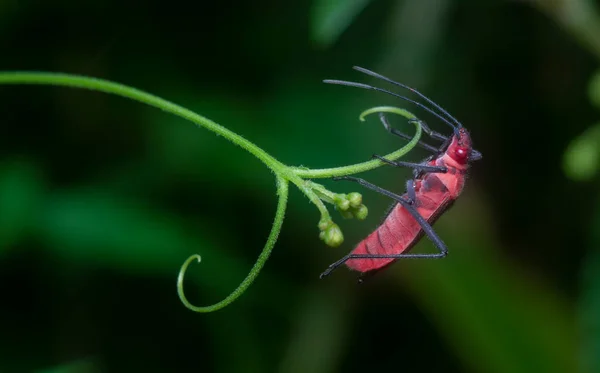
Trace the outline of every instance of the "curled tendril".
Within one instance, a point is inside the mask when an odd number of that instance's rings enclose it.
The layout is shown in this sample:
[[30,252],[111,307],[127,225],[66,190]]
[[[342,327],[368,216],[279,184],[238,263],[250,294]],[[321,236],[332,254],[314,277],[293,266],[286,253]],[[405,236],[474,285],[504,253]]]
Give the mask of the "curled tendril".
[[[295,175],[304,178],[329,178],[337,176],[344,176],[372,170],[385,164],[377,159],[368,161],[347,166],[319,169],[309,169],[302,167],[291,167]],[[412,139],[403,147],[395,151],[384,156],[387,160],[397,160],[412,150],[417,144],[421,138],[422,130],[420,123],[417,121],[411,121],[416,128],[416,132]],[[359,119],[365,122],[365,117],[370,114],[384,112],[396,114],[404,117],[410,120],[418,118],[415,115],[404,109],[390,106],[378,106],[366,110],[360,114]]]
[[[397,114],[403,116],[408,119],[416,119],[415,115],[404,109],[390,106],[377,106],[379,107],[374,107],[366,110],[361,113],[359,117],[360,121],[365,121],[366,116],[374,113],[378,113],[385,112]],[[421,136],[415,136],[416,138]],[[408,143],[406,147],[404,148],[408,147]],[[410,141],[414,141],[414,139]],[[411,149],[413,148],[409,148],[409,150]]]
[[287,180],[277,175],[277,184],[278,204],[273,225],[271,231],[263,249],[256,262],[246,277],[234,291],[225,298],[219,302],[209,306],[193,306],[187,299],[184,293],[183,286],[183,282],[186,270],[195,258],[199,263],[201,259],[200,255],[195,254],[189,257],[183,264],[178,275],[177,288],[180,299],[185,306],[192,311],[204,313],[218,310],[225,307],[237,299],[252,283],[258,275],[269,257],[272,250],[276,242],[281,229],[285,214],[289,189]]

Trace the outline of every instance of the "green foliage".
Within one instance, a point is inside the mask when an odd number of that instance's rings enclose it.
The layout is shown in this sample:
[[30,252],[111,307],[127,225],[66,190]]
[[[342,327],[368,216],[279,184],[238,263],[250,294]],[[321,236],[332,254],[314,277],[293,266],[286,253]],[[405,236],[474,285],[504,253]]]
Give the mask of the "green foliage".
[[589,94],[590,100],[596,107],[600,109],[600,70],[595,73],[595,75],[590,79],[589,90]]
[[334,43],[364,8],[369,4],[370,0],[313,0],[311,16],[311,36],[316,43],[322,46],[328,46]]
[[[454,372],[597,372],[598,363],[598,204],[598,71],[600,18],[589,0],[512,2],[447,1],[387,2],[347,1],[222,3],[205,2],[169,7],[155,1],[133,8],[114,1],[45,3],[0,1],[1,70],[44,69],[98,76],[153,91],[217,120],[287,164],[324,167],[357,162],[398,148],[404,141],[387,135],[378,125],[355,125],[357,109],[398,102],[374,92],[319,85],[323,77],[344,78],[349,65],[360,64],[420,88],[463,121],[485,158],[472,169],[463,196],[434,226],[451,251],[442,261],[402,261],[357,287],[352,273],[342,271],[322,282],[316,279],[327,264],[341,257],[378,225],[389,201],[369,191],[360,191],[370,210],[366,221],[330,219],[344,234],[344,243],[336,249],[326,248],[316,235],[320,218],[301,193],[289,192],[290,213],[278,238],[278,245],[251,290],[232,307],[199,317],[182,307],[172,285],[183,260],[192,260],[185,282],[190,303],[212,303],[240,285],[264,243],[276,209],[270,169],[240,148],[181,124],[180,118],[105,95],[59,88],[0,87],[0,269],[1,305],[0,372],[69,371],[260,371],[299,372],[433,371]],[[361,217],[362,206],[353,206],[349,184],[313,179],[298,168],[294,172],[326,208],[329,197],[340,216]],[[401,193],[410,171],[385,167],[363,176],[384,188]],[[434,118],[422,113],[431,128],[446,130]],[[425,238],[413,250],[434,250]],[[426,157],[414,149],[410,162]],[[202,254],[202,267],[196,268],[195,252]]]
[[5,160],[0,166],[0,228],[0,256],[13,245],[26,235],[31,223],[31,217],[35,215],[38,210],[44,192],[39,168],[34,163],[21,159],[19,160]]
[[[582,293],[580,316],[580,326],[583,333],[582,340],[582,347],[580,355],[582,368],[584,372],[595,372],[600,370],[600,323],[598,317],[600,310],[600,276],[598,276],[600,269],[600,250],[591,250],[583,268],[582,274],[583,294]],[[594,249],[598,247],[599,240],[592,240]]]
[[[133,199],[94,190],[71,190],[66,193],[55,193],[47,198],[44,207],[38,210],[38,222],[35,232],[54,247],[59,249],[57,253],[65,259],[87,264],[96,263],[123,270],[133,270],[140,273],[159,273],[168,274],[177,266],[183,256],[188,255],[190,248],[200,247],[210,249],[211,243],[207,241],[199,241],[189,233],[189,229],[185,223],[173,217],[152,209]],[[77,249],[86,246],[86,251]]]
[[[451,253],[446,261],[433,265],[418,263],[406,267],[404,273],[398,273],[409,285],[410,291],[421,307],[444,334],[448,341],[473,371],[483,371],[493,373],[525,373],[534,371],[553,372],[573,372],[578,370],[578,362],[576,358],[577,335],[572,312],[564,298],[554,293],[552,288],[527,274],[520,267],[498,254],[498,250],[491,238],[489,222],[493,219],[488,211],[470,205],[466,198],[448,214],[447,220],[470,212],[461,225],[455,224],[440,230],[440,234],[445,237],[469,236],[469,241],[461,243],[455,238],[448,241],[449,247],[460,247],[460,253]],[[456,235],[449,235],[452,230]]]
[[580,181],[589,180],[596,175],[600,165],[600,123],[587,129],[583,134],[572,140],[564,155],[563,166],[566,175],[572,179]]
[[[581,333],[581,348],[578,356],[580,360],[581,371],[586,372],[595,372],[600,370],[600,320],[597,316],[600,312],[600,250],[598,250],[600,243],[600,229],[593,229],[588,239],[588,251],[582,265],[581,274],[582,293],[579,302],[579,326]],[[593,214],[591,222],[591,227],[600,227],[600,205],[597,200],[593,207]]]
[[[596,175],[600,165],[600,122],[590,127],[583,133],[571,142],[565,153],[563,162],[565,174],[574,180],[582,181],[589,180]],[[600,72],[598,72],[590,79],[589,90],[590,101],[600,109]]]
[[89,373],[100,372],[94,365],[93,361],[80,360],[82,361],[74,361],[67,364],[62,364],[58,366],[46,369],[39,370],[34,373]]

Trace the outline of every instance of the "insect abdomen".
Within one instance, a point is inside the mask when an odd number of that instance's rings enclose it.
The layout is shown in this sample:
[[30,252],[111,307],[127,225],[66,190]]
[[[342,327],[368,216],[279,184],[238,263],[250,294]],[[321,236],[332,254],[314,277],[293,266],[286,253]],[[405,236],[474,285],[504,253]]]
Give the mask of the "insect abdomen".
[[[398,203],[391,211],[382,224],[364,240],[357,245],[351,254],[390,255],[398,255],[409,251],[419,240],[423,234],[421,226],[407,210]],[[429,174],[419,181],[415,204],[420,215],[429,222],[433,223],[441,213],[447,209],[452,200],[444,183],[435,175]],[[350,268],[362,272],[366,272],[382,268],[394,262],[396,258],[358,258],[347,260],[346,265]]]
[[[352,254],[372,254],[393,255],[402,253],[410,249],[414,244],[421,231],[421,228],[411,215],[400,205],[396,205],[387,217],[381,226],[380,226],[366,238],[353,250]],[[373,259],[363,258],[357,259],[349,259],[346,263],[349,268],[362,272],[365,272],[383,267],[396,260],[392,258]]]

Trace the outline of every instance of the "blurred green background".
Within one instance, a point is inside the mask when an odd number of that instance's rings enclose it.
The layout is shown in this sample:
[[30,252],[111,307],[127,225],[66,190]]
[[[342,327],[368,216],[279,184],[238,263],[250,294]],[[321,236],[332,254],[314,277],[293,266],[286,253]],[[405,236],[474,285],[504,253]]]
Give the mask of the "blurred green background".
[[[180,264],[191,254],[200,253],[204,262],[191,265],[186,282],[187,295],[194,304],[209,305],[225,297],[245,276],[267,238],[276,205],[273,175],[256,159],[230,143],[183,120],[121,98],[77,89],[0,85],[0,372],[348,372],[391,371],[414,372],[600,372],[600,207],[597,171],[600,154],[600,20],[596,2],[582,0],[510,1],[407,0],[203,2],[34,1],[4,0],[0,1],[0,69],[57,71],[100,77],[143,89],[185,106],[246,137],[286,164],[322,168],[356,163],[395,150],[404,142],[386,133],[374,119],[360,124],[357,114],[371,106],[389,104],[407,108],[442,132],[447,126],[406,103],[375,92],[321,84],[327,78],[377,83],[350,68],[354,65],[364,66],[422,90],[464,123],[485,158],[474,165],[464,195],[435,227],[450,248],[449,258],[437,261],[402,261],[357,287],[354,274],[342,268],[323,281],[317,275],[378,226],[390,200],[350,183],[323,182],[337,192],[361,191],[371,212],[367,222],[346,221],[333,212],[347,239],[339,249],[328,248],[318,239],[318,211],[293,187],[287,217],[272,257],[251,289],[232,305],[213,314],[195,314],[181,305],[174,287]],[[360,176],[391,190],[402,192],[410,170],[382,168]],[[427,154],[415,149],[405,160],[419,160]],[[413,130],[405,121],[393,117],[395,127]],[[434,250],[427,239],[415,251]]]

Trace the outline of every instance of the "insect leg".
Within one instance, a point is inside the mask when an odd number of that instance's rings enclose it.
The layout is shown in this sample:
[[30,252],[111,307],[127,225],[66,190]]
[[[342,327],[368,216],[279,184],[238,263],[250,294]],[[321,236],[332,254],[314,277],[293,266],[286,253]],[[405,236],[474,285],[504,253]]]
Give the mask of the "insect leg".
[[[412,137],[399,131],[398,129],[392,128],[384,114],[380,112],[379,116],[380,120],[383,124],[386,130],[392,134],[402,138],[406,140],[412,140]],[[417,145],[431,152],[438,154],[440,151],[439,149],[426,143],[419,141]]]
[[353,259],[389,259],[412,258],[441,258],[446,256],[448,252],[447,246],[439,237],[428,222],[420,214],[412,204],[410,198],[414,198],[415,194],[414,187],[414,183],[407,183],[407,188],[412,189],[407,192],[409,198],[401,196],[374,185],[363,179],[345,176],[345,177],[334,178],[334,180],[346,180],[356,182],[367,188],[394,199],[406,209],[420,225],[424,232],[430,239],[439,251],[439,253],[433,254],[352,254],[350,253],[329,266],[320,276],[320,279],[328,275],[334,270],[348,260]]
[[432,139],[434,139],[442,141],[447,141],[448,137],[430,129],[428,125],[423,121],[419,119],[411,119],[410,118],[409,123],[418,123],[421,127],[423,131],[424,132],[429,135]]
[[327,276],[331,274],[331,272],[338,268],[339,266],[343,265],[346,261],[350,259],[351,254],[348,254],[337,261],[328,266],[328,267],[325,271],[320,274],[319,278],[322,279]]
[[[437,132],[431,130],[426,123],[418,119],[410,119],[408,123],[418,122],[421,126],[424,132],[429,135],[433,138],[444,142],[437,148],[421,141],[416,144],[429,151],[434,153],[434,156],[437,156],[444,152],[444,151],[448,146],[450,142],[451,138],[443,135]],[[403,133],[396,129],[392,128],[387,119],[383,113],[379,113],[380,120],[388,132],[407,140],[412,140],[412,137]],[[476,160],[481,158],[481,154],[479,152],[475,151],[473,158]]]
[[407,202],[411,203],[409,204],[413,206],[416,200],[416,193],[414,185],[414,180],[408,180],[406,184],[406,186],[408,198]]
[[424,164],[413,163],[409,162],[397,161],[392,161],[388,160],[381,156],[377,155],[373,155],[373,158],[377,158],[383,162],[396,167],[407,167],[426,172],[431,173],[447,173],[447,168],[442,166],[432,166]]

